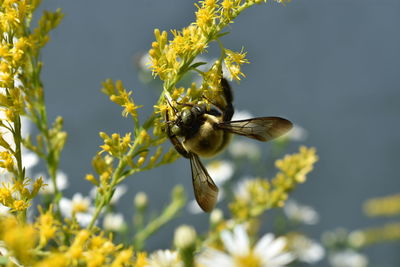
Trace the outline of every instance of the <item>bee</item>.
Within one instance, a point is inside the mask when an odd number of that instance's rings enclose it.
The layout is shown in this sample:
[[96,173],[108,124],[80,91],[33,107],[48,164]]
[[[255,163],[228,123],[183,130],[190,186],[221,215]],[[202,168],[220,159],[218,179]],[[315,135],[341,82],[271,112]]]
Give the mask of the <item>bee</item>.
[[268,141],[278,137],[286,133],[292,128],[292,124],[289,120],[278,117],[261,117],[235,121],[231,121],[234,112],[232,91],[227,79],[221,78],[222,98],[214,103],[208,108],[205,103],[201,105],[187,104],[180,104],[190,107],[179,112],[174,108],[175,118],[173,121],[168,121],[168,111],[166,116],[167,124],[167,134],[176,151],[184,157],[190,159],[193,186],[195,198],[200,207],[206,212],[210,212],[214,207],[217,201],[218,195],[218,188],[208,173],[201,161],[199,157],[213,157],[224,149],[228,144],[233,133],[261,141]]

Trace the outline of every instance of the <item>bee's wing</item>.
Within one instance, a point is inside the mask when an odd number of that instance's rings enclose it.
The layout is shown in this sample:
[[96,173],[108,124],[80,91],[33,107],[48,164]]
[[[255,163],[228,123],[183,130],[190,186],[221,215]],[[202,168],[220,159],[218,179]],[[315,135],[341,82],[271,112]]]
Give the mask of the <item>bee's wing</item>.
[[283,118],[277,117],[262,117],[258,118],[254,118],[245,120],[231,121],[219,123],[218,127],[222,129],[230,132],[248,137],[262,141],[268,141],[278,137],[284,134],[290,130],[293,126],[291,122]]
[[197,202],[202,209],[206,212],[210,212],[216,204],[218,196],[218,187],[217,187],[208,173],[207,170],[201,162],[197,154],[190,153],[190,159],[192,175],[192,179],[195,197]]

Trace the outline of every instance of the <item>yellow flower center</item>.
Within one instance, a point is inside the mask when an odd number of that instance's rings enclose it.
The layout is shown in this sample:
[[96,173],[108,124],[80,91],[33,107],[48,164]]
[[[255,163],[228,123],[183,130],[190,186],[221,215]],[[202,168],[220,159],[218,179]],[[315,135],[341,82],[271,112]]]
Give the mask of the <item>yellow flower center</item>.
[[86,212],[88,210],[89,206],[89,204],[85,201],[81,201],[79,202],[75,202],[73,205],[73,211],[76,212]]
[[251,252],[249,254],[242,256],[236,256],[235,258],[235,262],[237,267],[261,267],[262,265],[261,260],[258,256]]

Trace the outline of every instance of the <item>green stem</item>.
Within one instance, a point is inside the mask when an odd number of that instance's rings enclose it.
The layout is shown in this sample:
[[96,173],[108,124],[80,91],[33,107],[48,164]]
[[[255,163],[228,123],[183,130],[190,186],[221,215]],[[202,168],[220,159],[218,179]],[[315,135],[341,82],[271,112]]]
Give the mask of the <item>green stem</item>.
[[22,163],[21,140],[22,142],[21,129],[21,124],[20,117],[18,114],[14,123],[14,127],[13,136],[15,143],[16,146],[14,155],[16,159],[17,163],[17,168],[18,178],[17,176],[18,181],[22,182],[24,179],[24,173]]
[[[13,137],[16,146],[14,155],[16,159],[17,165],[17,180],[22,183],[24,183],[23,182],[25,178],[25,174],[22,163],[22,157],[21,144],[22,140],[21,131],[21,122],[20,117],[18,114],[14,123]],[[25,223],[26,221],[26,210],[21,210],[23,211],[18,211],[18,215],[17,216],[20,221],[20,222]]]
[[137,250],[141,250],[143,247],[146,240],[154,233],[169,221],[174,218],[174,217],[178,212],[183,205],[185,201],[177,200],[173,200],[164,210],[164,211],[161,215],[150,222],[139,232],[137,232],[134,238],[134,246]]

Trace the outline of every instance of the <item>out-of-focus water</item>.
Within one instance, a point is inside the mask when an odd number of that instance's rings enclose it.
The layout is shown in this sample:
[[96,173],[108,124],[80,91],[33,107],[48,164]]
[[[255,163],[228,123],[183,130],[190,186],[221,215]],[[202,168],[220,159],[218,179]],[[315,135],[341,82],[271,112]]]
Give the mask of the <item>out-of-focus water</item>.
[[[286,117],[305,128],[309,134],[306,144],[317,148],[320,159],[306,184],[300,186],[293,195],[300,201],[312,205],[320,212],[321,220],[320,225],[308,228],[316,238],[323,231],[341,226],[351,229],[378,223],[362,215],[361,207],[364,199],[398,192],[400,187],[399,171],[400,95],[400,1],[396,0],[296,0],[284,6],[272,2],[249,9],[230,26],[231,33],[222,40],[228,48],[239,50],[244,46],[251,64],[243,68],[247,76],[239,85],[235,84],[235,104],[238,109],[246,109],[255,115],[278,115]],[[65,193],[70,196],[76,190],[87,192],[91,185],[83,179],[85,174],[92,171],[90,163],[92,157],[98,151],[101,140],[98,136],[98,131],[126,133],[132,129],[131,121],[120,116],[121,110],[100,93],[101,84],[106,78],[121,79],[127,88],[134,90],[135,103],[146,105],[142,114],[149,113],[158,96],[158,92],[139,81],[134,65],[135,57],[150,48],[154,28],[165,30],[182,28],[194,20],[194,1],[180,0],[116,0],[112,1],[100,0],[70,1],[44,0],[43,7],[47,9],[62,8],[65,18],[52,37],[43,54],[44,67],[43,75],[50,118],[63,115],[69,136],[63,156],[62,169],[67,172],[73,186]],[[173,164],[144,173],[126,181],[130,189],[121,201],[121,209],[129,219],[134,192],[146,190],[151,200],[151,207],[160,209],[169,198],[170,190],[175,184],[182,183],[191,191],[191,182],[188,162],[180,160]],[[150,249],[170,246],[174,228],[181,223],[195,224],[201,232],[209,217],[203,215],[185,216],[169,225],[149,242]],[[373,257],[378,257],[380,263],[390,264],[395,257],[397,248],[390,247],[384,250],[378,249],[371,251]],[[269,144],[260,144],[267,150]]]

